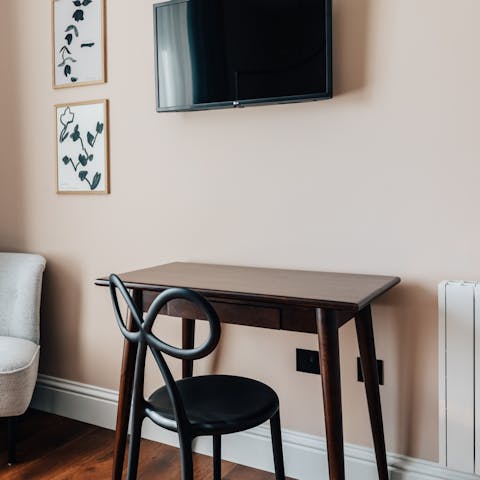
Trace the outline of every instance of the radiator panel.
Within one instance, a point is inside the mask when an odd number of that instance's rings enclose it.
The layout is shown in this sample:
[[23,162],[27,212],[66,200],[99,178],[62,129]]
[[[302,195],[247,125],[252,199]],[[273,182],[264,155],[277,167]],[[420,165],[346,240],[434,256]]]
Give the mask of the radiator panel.
[[480,372],[480,342],[476,334],[480,329],[476,327],[476,323],[480,323],[475,306],[480,299],[480,290],[475,282],[458,282],[448,281],[439,285],[439,403],[440,425],[439,432],[440,462],[448,468],[467,473],[474,473],[480,469],[474,455],[480,445],[479,436],[475,433],[480,431],[475,425],[476,417],[475,412],[480,412],[480,381],[476,381],[476,372]]
[[475,473],[480,476],[480,284],[475,284],[475,310],[474,314],[475,324],[474,328],[475,332]]

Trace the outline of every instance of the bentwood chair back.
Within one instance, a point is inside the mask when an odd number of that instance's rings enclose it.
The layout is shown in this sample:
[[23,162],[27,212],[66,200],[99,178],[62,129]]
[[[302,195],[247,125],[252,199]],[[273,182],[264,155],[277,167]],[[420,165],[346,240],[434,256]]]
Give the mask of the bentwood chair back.
[[[131,407],[132,429],[129,454],[127,480],[137,479],[142,421],[147,417],[159,426],[178,433],[181,457],[182,480],[193,480],[192,443],[194,438],[200,436],[213,436],[214,480],[221,480],[221,435],[247,430],[270,420],[276,480],[285,480],[281,436],[278,395],[268,386],[255,380],[242,377],[223,375],[205,375],[175,381],[165,361],[163,354],[182,360],[197,360],[210,354],[218,344],[221,332],[218,316],[208,301],[192,290],[175,288],[167,289],[155,299],[144,318],[119,277],[112,274],[110,278],[110,290],[116,318],[121,331],[128,341],[138,344]],[[178,348],[162,341],[151,330],[160,311],[168,302],[176,299],[183,299],[195,304],[205,316],[209,324],[209,334],[207,340],[199,347],[188,349]],[[144,381],[146,350],[150,350],[166,385],[156,390],[147,400],[144,396]],[[123,296],[131,313],[135,328],[132,332],[127,328],[119,306],[117,291]]]

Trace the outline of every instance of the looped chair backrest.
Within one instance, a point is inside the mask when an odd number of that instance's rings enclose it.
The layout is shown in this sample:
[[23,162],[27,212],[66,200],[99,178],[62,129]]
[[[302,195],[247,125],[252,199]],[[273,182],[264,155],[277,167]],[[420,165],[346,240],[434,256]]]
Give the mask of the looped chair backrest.
[[[128,341],[139,344],[135,368],[134,391],[134,396],[143,397],[143,389],[146,348],[149,347],[156,362],[161,372],[173,406],[179,432],[188,424],[181,398],[172,375],[161,353],[183,360],[195,360],[205,357],[213,351],[219,342],[221,331],[220,322],[215,311],[208,301],[194,291],[183,288],[170,288],[159,294],[152,304],[144,317],[134,302],[123,283],[117,275],[113,274],[109,278],[110,290],[116,318],[121,331]],[[200,308],[209,323],[210,329],[208,338],[200,347],[185,349],[173,346],[159,339],[152,331],[153,325],[161,309],[170,301],[177,299],[187,300]],[[135,331],[129,330],[121,313],[117,295],[117,289],[121,293],[131,313],[134,324]]]

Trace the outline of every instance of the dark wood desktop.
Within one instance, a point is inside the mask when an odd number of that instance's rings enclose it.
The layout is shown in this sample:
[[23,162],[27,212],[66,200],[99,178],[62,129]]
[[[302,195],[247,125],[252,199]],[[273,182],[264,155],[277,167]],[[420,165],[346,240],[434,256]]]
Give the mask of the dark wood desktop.
[[[355,319],[378,470],[380,480],[388,480],[388,474],[371,311],[370,303],[401,281],[398,277],[227,266],[189,263],[172,263],[118,275],[133,292],[135,303],[146,311],[159,293],[170,287],[187,287],[200,293],[210,301],[218,314],[221,322],[241,325],[318,334],[330,480],[344,480],[344,454],[338,329],[351,319]],[[129,417],[129,413],[135,356],[135,345],[125,341],[120,383],[115,445],[113,479],[121,480]],[[201,320],[202,316],[185,301],[172,301],[161,313],[182,318],[182,344],[185,349],[193,347],[195,327],[195,320]],[[192,376],[193,362],[183,361],[183,377]],[[108,277],[95,280],[97,285],[108,286]]]

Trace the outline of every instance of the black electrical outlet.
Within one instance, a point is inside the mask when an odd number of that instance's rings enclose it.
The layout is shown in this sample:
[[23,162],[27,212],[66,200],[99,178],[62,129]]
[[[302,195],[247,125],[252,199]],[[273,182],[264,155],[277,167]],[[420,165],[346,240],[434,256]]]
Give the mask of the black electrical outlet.
[[296,371],[314,374],[320,374],[319,355],[319,351],[313,351],[300,349],[296,349]]
[[[380,385],[384,385],[384,364],[383,360],[377,360],[377,368],[378,372],[379,382]],[[363,370],[361,364],[360,358],[357,357],[357,380],[360,382],[364,382]]]

